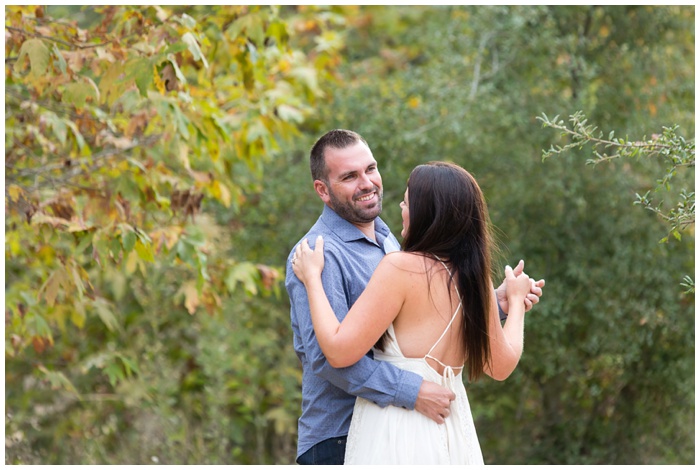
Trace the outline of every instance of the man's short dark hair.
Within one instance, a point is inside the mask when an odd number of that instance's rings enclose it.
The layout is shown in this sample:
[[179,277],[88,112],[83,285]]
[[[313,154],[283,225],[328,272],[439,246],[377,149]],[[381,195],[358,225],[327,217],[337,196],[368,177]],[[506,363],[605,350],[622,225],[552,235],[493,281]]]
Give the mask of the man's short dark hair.
[[328,132],[319,138],[313,146],[310,153],[310,166],[312,179],[327,182],[328,178],[328,171],[325,162],[325,152],[326,148],[344,149],[359,142],[363,143],[369,147],[364,138],[356,132],[342,129],[335,129]]

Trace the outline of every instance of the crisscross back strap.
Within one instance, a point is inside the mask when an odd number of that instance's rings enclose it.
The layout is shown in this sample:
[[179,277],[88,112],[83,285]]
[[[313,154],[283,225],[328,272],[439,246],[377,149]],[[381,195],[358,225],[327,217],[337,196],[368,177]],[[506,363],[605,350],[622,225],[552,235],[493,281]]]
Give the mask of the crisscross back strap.
[[[431,355],[436,346],[440,343],[449,330],[458,314],[462,306],[461,298],[460,301],[450,321],[440,337],[439,338],[424,357],[424,359],[430,358],[435,361],[441,365],[446,369],[452,370],[452,366],[445,365],[439,360]],[[433,254],[433,255],[443,266],[452,278],[452,273],[444,262],[437,256]],[[457,288],[456,284],[454,284],[454,288],[456,293],[459,299],[459,292]],[[462,366],[454,368],[462,368]]]

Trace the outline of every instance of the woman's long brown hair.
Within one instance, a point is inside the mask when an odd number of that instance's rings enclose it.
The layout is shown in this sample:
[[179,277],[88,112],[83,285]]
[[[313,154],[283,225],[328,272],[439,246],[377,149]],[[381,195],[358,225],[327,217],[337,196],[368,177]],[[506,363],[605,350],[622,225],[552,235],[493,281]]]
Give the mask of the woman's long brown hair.
[[484,366],[490,359],[490,352],[488,330],[490,310],[494,296],[490,281],[491,267],[492,236],[487,207],[481,189],[471,174],[457,165],[445,162],[432,162],[417,166],[411,173],[408,182],[409,227],[402,245],[404,251],[437,256],[451,265],[452,276],[447,283],[451,293],[451,283],[455,281],[461,298],[464,317],[462,333],[466,354],[465,362],[471,382],[482,375]]

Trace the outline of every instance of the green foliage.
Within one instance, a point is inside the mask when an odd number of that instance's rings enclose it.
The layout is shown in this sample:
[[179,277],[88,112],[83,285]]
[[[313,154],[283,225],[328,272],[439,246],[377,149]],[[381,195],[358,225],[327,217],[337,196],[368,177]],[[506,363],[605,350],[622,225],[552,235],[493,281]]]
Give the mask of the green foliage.
[[[661,134],[653,134],[651,139],[633,140],[614,137],[614,131],[611,131],[607,139],[592,125],[588,125],[584,114],[580,111],[569,117],[571,124],[570,128],[557,116],[551,119],[544,114],[538,118],[544,126],[562,131],[562,136],[572,139],[563,146],[553,145],[543,152],[543,159],[575,149],[579,149],[588,144],[592,144],[594,159],[589,159],[586,163],[595,165],[620,158],[637,158],[642,157],[659,160],[665,166],[663,177],[657,180],[654,192],[671,191],[672,181],[680,171],[695,168],[695,139],[688,141],[682,136],[677,135],[677,125],[670,128],[664,127]],[[681,231],[694,227],[695,217],[695,195],[691,185],[694,179],[694,174],[683,174],[681,178],[681,188],[678,192],[676,206],[667,211],[662,210],[663,201],[655,205],[650,195],[651,189],[643,195],[636,194],[636,203],[657,214],[670,225],[670,235],[679,240],[681,239]],[[606,150],[601,153],[598,149],[602,147]],[[667,235],[661,242],[668,242]],[[610,156],[606,151],[611,151]]]
[[[694,140],[687,141],[683,136],[676,135],[677,125],[670,128],[664,127],[662,134],[653,134],[651,139],[633,140],[614,137],[614,131],[610,132],[607,139],[593,125],[588,125],[584,114],[579,111],[569,117],[571,128],[556,116],[551,119],[544,114],[538,118],[545,127],[560,130],[563,138],[571,140],[563,146],[555,144],[543,152],[543,159],[575,149],[580,149],[587,144],[592,144],[594,157],[586,162],[593,165],[621,158],[637,158],[658,159],[664,166],[663,177],[656,180],[655,193],[672,191],[672,180],[679,178],[681,187],[671,198],[676,202],[670,210],[663,209],[663,201],[656,203],[651,195],[652,190],[647,190],[643,196],[635,192],[636,200],[634,204],[641,205],[656,214],[669,225],[669,232],[661,239],[661,243],[667,243],[670,235],[680,242],[682,231],[693,230],[695,221],[695,193],[693,189],[694,180],[695,148]],[[690,294],[694,293],[694,280],[686,275],[680,284],[686,289],[685,293]],[[599,148],[605,149],[601,154]]]
[[[694,8],[678,6],[497,6],[229,7],[6,7],[6,463],[293,464],[300,399],[299,368],[288,324],[288,301],[278,280],[289,249],[320,214],[321,203],[312,191],[307,158],[313,139],[334,126],[357,130],[368,140],[381,168],[385,190],[384,219],[393,227],[400,227],[399,203],[410,168],[435,158],[458,162],[475,175],[485,193],[503,247],[502,265],[524,258],[528,274],[548,280],[544,298],[527,317],[525,352],[518,370],[503,384],[486,380],[469,385],[470,400],[486,462],[501,464],[686,464],[694,460],[694,298],[678,291],[679,274],[693,269],[693,230],[674,243],[659,244],[669,226],[650,212],[630,208],[636,193],[652,192],[669,167],[655,159],[614,159],[594,170],[576,163],[586,156],[577,147],[542,163],[541,153],[553,140],[534,117],[584,108],[591,121],[620,135],[650,135],[670,122],[668,142],[694,143]],[[688,168],[673,175],[671,188],[683,188]]]

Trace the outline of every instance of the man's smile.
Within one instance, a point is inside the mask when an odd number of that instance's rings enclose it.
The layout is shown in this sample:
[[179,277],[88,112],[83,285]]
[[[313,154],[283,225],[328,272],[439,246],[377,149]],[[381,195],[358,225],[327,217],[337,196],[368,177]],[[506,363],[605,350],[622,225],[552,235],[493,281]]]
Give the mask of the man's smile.
[[376,193],[374,192],[367,194],[360,197],[356,199],[359,202],[367,202],[371,200],[375,197]]

